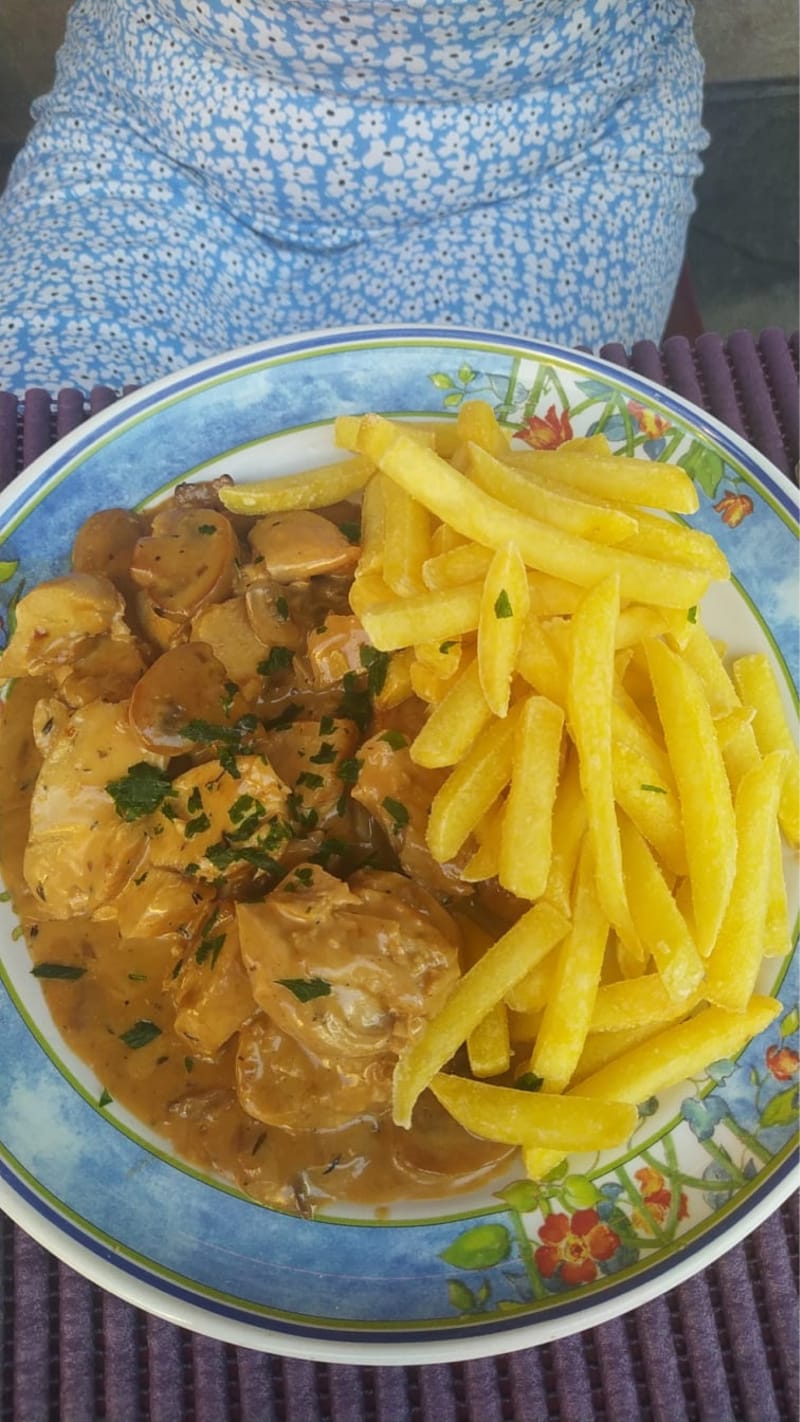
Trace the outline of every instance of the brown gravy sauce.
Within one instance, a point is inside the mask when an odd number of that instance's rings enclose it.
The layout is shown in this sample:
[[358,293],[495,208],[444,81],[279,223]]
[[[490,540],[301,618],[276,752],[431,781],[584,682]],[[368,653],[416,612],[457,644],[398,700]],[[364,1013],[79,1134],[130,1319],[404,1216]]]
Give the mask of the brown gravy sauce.
[[[169,1141],[178,1155],[205,1171],[217,1172],[260,1202],[307,1215],[340,1202],[376,1207],[400,1201],[430,1199],[440,1210],[443,1197],[475,1189],[499,1172],[511,1153],[508,1147],[475,1138],[455,1123],[428,1092],[418,1104],[412,1131],[397,1128],[389,1118],[361,1119],[337,1129],[297,1133],[265,1125],[247,1115],[237,1100],[234,1078],[235,1038],[212,1060],[196,1059],[173,1030],[174,1006],[163,984],[172,963],[173,938],[122,939],[114,922],[48,921],[22,875],[22,857],[28,834],[30,800],[40,760],[31,731],[32,708],[49,687],[32,679],[14,683],[0,711],[0,871],[24,931],[33,965],[57,962],[85,970],[74,980],[41,980],[56,1031],[96,1075],[103,1092]],[[161,1035],[137,1049],[127,1046],[120,1036],[142,1019],[158,1025]]]

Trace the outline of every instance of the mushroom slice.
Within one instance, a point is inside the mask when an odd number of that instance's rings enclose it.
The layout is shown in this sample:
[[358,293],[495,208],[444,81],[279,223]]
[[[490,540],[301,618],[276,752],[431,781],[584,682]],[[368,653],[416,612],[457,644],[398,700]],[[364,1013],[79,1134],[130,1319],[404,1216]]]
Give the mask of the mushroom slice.
[[[352,783],[352,775],[358,768],[353,759],[358,745],[358,729],[351,720],[327,718],[332,728],[323,734],[322,728],[326,721],[298,719],[282,731],[267,733],[266,746],[270,762],[281,779],[292,791],[292,810],[299,824],[322,824],[337,812],[337,805],[347,786]],[[341,769],[343,761],[347,763],[345,770]]]
[[102,510],[90,516],[81,526],[74,541],[72,551],[72,566],[74,571],[100,574],[106,577],[126,594],[132,589],[130,567],[133,550],[139,539],[147,533],[148,525],[144,517],[128,509],[116,507]]
[[151,535],[140,539],[134,549],[131,564],[131,575],[137,585],[147,590],[156,609],[168,618],[179,621],[191,618],[209,603],[225,599],[232,589],[238,542],[230,521],[215,510],[206,508],[184,510],[172,507],[157,514],[153,521]]
[[177,646],[164,653],[151,665],[138,682],[130,698],[130,722],[144,743],[152,750],[165,755],[183,754],[195,749],[196,738],[181,734],[190,723],[202,723],[211,732],[215,727],[230,731],[237,715],[244,714],[245,704],[230,681],[226,668],[205,642],[197,641]]
[[291,617],[289,605],[280,585],[262,576],[261,580],[248,584],[245,594],[245,602],[248,619],[255,635],[265,647],[284,646],[297,651],[302,643],[302,633]]
[[192,643],[205,643],[210,647],[231,680],[237,684],[248,701],[257,697],[263,685],[264,668],[268,657],[268,649],[255,634],[247,613],[244,597],[240,596],[207,607],[194,620],[192,626]]
[[73,573],[37,584],[17,605],[15,629],[8,645],[0,657],[0,679],[31,675],[52,675],[54,669],[73,663],[79,652],[87,648],[87,640],[107,635],[121,639],[131,639],[124,619],[125,603],[119,592],[107,578],[91,573]]
[[370,645],[369,637],[356,616],[328,613],[322,624],[309,632],[307,639],[307,654],[314,683],[319,689],[338,684],[348,672],[363,673],[364,665],[361,659],[361,648]]
[[391,1101],[391,1084],[395,1058],[384,1055],[366,1063],[362,1058],[337,1058],[335,1065],[326,1065],[263,1014],[259,1014],[240,1030],[236,1062],[237,1095],[244,1110],[252,1117],[266,1124],[297,1132],[336,1128],[366,1114],[386,1114]]
[[107,636],[92,640],[85,650],[81,650],[72,666],[58,669],[55,676],[61,695],[69,706],[84,705],[96,699],[118,702],[129,697],[145,669],[145,663],[140,648],[133,639],[125,640]]
[[358,560],[359,548],[351,543],[339,529],[327,519],[311,511],[291,511],[267,516],[257,521],[250,530],[249,539],[254,552],[263,558],[266,572],[279,583],[289,583],[321,575],[353,570]]

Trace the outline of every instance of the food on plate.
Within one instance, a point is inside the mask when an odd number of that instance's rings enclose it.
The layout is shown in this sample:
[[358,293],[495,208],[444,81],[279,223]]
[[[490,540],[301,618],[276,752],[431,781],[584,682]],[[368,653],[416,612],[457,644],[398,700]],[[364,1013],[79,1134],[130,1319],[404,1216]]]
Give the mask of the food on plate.
[[769,662],[757,654],[728,665],[703,626],[698,601],[728,565],[710,537],[663,515],[694,512],[697,491],[683,470],[613,456],[603,436],[572,440],[555,451],[517,451],[488,404],[466,401],[455,420],[426,426],[366,414],[337,420],[338,462],[257,483],[181,484],[162,505],[143,511],[99,510],[76,532],[71,570],[20,597],[0,673],[10,686],[3,708],[0,844],[2,871],[58,1028],[102,1082],[101,1107],[126,1106],[200,1166],[228,1177],[259,1201],[308,1214],[342,1200],[377,1204],[474,1188],[509,1164],[515,1147],[534,1178],[554,1168],[567,1153],[623,1146],[637,1127],[637,1104],[741,1047],[773,1019],[779,1004],[756,991],[762,959],[789,951],[780,829],[796,844],[796,757]]

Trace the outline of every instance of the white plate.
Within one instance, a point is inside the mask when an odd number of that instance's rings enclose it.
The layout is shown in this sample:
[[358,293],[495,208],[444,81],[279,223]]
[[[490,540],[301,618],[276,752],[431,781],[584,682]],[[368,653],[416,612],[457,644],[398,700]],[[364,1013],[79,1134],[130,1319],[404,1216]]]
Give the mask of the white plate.
[[[264,1208],[184,1165],[121,1108],[98,1108],[101,1085],[59,1039],[7,903],[2,905],[0,1205],[44,1245],[102,1286],[183,1325],[239,1344],[325,1360],[401,1363],[472,1357],[526,1346],[603,1321],[672,1287],[741,1239],[786,1197],[794,1184],[797,1061],[796,958],[767,963],[759,986],[783,1001],[781,1016],[738,1057],[648,1103],[625,1150],[571,1159],[564,1172],[538,1188],[514,1172],[482,1196],[393,1209],[388,1222],[354,1214],[309,1222]],[[534,442],[547,443],[602,427],[616,450],[685,464],[702,493],[695,525],[714,533],[730,560],[734,579],[707,599],[705,619],[735,652],[764,649],[777,669],[792,718],[797,704],[797,495],[781,474],[724,427],[676,397],[598,359],[512,337],[457,330],[387,328],[319,333],[231,353],[195,366],[126,398],[54,446],[1,496],[5,612],[20,589],[66,568],[74,530],[96,508],[149,501],[177,480],[228,471],[238,479],[291,471],[330,456],[335,415],[366,410],[452,418],[464,398],[483,397]]]

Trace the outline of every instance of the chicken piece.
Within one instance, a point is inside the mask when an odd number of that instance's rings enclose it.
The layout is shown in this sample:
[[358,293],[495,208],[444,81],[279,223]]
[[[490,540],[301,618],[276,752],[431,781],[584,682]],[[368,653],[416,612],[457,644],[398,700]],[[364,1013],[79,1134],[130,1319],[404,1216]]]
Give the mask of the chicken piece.
[[202,744],[213,738],[212,732],[218,729],[222,738],[236,739],[236,719],[247,711],[247,703],[228,679],[226,668],[205,642],[193,641],[170,649],[157,659],[140,679],[130,699],[130,721],[140,738],[151,750],[171,756],[192,751],[198,740],[182,733],[190,727],[203,732]]
[[37,584],[17,605],[15,630],[0,658],[0,680],[23,676],[53,676],[57,669],[71,666],[80,654],[89,651],[98,638],[109,637],[125,641],[131,641],[131,634],[126,624],[124,599],[108,579],[91,573],[73,573]]
[[465,896],[473,893],[473,886],[460,878],[460,871],[469,856],[468,851],[461,852],[457,860],[441,864],[434,860],[427,846],[426,833],[430,805],[447,772],[418,766],[412,761],[407,746],[397,747],[392,733],[381,732],[364,742],[358,751],[362,765],[358,779],[352,790],[352,797],[366,808],[381,825],[407,873],[434,893],[452,896]]
[[122,938],[150,939],[179,934],[191,937],[209,911],[209,906],[215,898],[214,890],[207,884],[184,877],[173,871],[152,865],[145,861],[139,872],[132,878],[111,903],[105,905],[93,916],[97,919],[115,918]]
[[167,817],[154,817],[151,826],[150,862],[215,883],[223,876],[231,884],[241,885],[258,871],[273,872],[292,833],[286,817],[288,790],[262,755],[241,754],[235,757],[237,777],[232,776],[219,760],[210,760],[191,768],[172,781],[173,796],[168,801]]
[[265,1124],[295,1131],[334,1129],[364,1115],[382,1115],[389,1111],[395,1058],[388,1054],[364,1062],[364,1058],[337,1058],[335,1065],[326,1066],[292,1036],[283,1031],[264,1014],[259,1014],[240,1031],[236,1062],[237,1093],[243,1109],[251,1116]]
[[370,645],[368,636],[356,616],[331,613],[326,615],[322,625],[311,630],[307,638],[307,655],[314,684],[317,688],[324,688],[339,683],[348,672],[363,673],[364,667],[361,657],[362,648]]
[[37,715],[37,743],[44,757],[31,801],[29,838],[24,857],[25,880],[53,918],[62,919],[91,914],[115,897],[138,869],[146,855],[148,842],[144,819],[124,820],[106,786],[126,776],[131,766],[144,763],[154,767],[164,767],[164,759],[146,750],[128,723],[128,703],[94,701],[68,715]]
[[234,906],[229,902],[221,904],[206,920],[193,953],[185,957],[177,974],[171,975],[167,985],[172,991],[176,1009],[175,1030],[200,1056],[213,1057],[225,1043],[257,1010],[241,957]]
[[214,509],[183,509],[173,506],[157,514],[153,521],[151,535],[140,539],[134,549],[131,561],[131,575],[136,585],[146,590],[156,610],[166,618],[179,622],[190,619],[210,603],[224,600],[231,593],[239,542],[229,520]]
[[245,598],[240,596],[213,605],[203,610],[192,622],[191,641],[205,644],[210,647],[219,662],[223,665],[228,678],[239,687],[248,702],[256,698],[262,686],[270,649],[256,636],[247,613]]
[[264,570],[278,583],[290,583],[323,574],[341,573],[355,568],[360,552],[333,523],[316,513],[304,510],[272,514],[258,520],[250,530],[249,539],[254,552],[264,559]]
[[54,676],[62,697],[69,706],[76,707],[97,699],[119,702],[129,697],[145,670],[145,662],[140,648],[134,640],[105,636],[90,640],[90,644],[79,651],[73,664],[56,670]]
[[269,760],[279,777],[293,791],[289,808],[300,827],[313,829],[335,815],[337,804],[349,783],[340,773],[342,761],[352,761],[358,745],[358,729],[352,721],[324,716],[319,720],[298,719],[282,731],[267,733],[266,744]]
[[345,884],[312,863],[295,869],[263,902],[237,904],[242,955],[256,1001],[281,1030],[289,1034],[328,1067],[336,1066],[340,1059],[370,1061],[386,1055],[397,1056],[440,1007],[458,977],[458,929],[448,913],[423,889],[400,874],[361,869]]
[[72,554],[73,571],[99,574],[107,578],[127,597],[131,595],[134,586],[130,573],[131,556],[136,543],[148,530],[148,524],[143,516],[131,510],[111,507],[93,514],[82,524],[73,543]]

